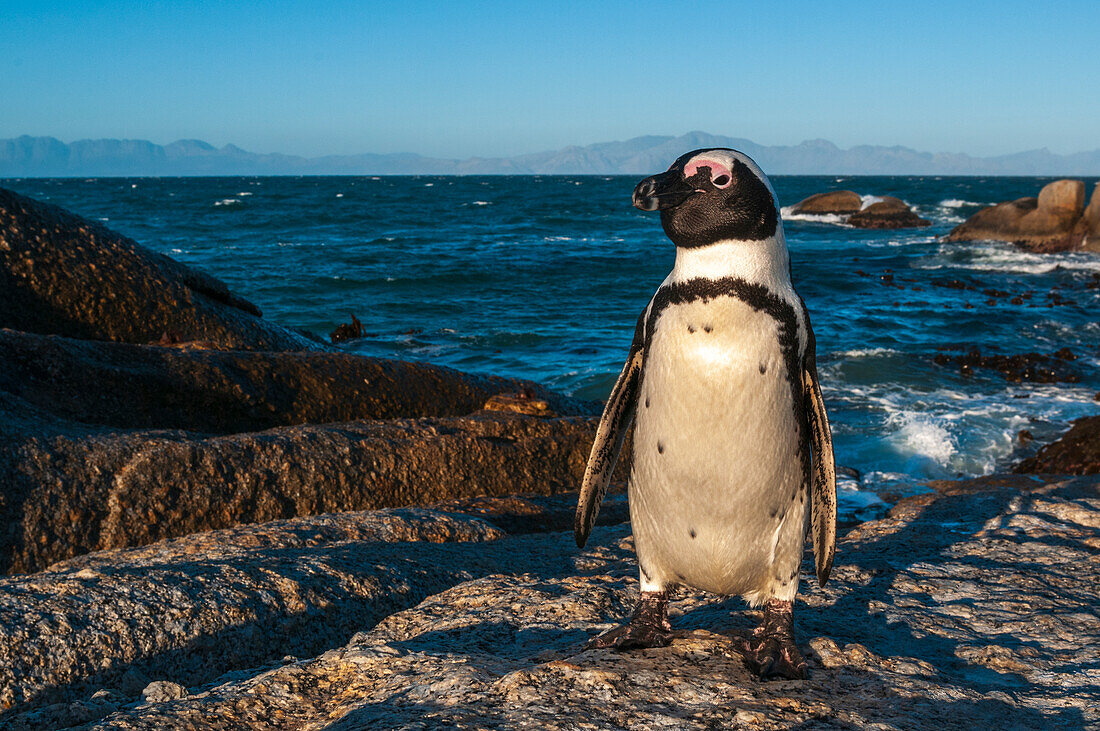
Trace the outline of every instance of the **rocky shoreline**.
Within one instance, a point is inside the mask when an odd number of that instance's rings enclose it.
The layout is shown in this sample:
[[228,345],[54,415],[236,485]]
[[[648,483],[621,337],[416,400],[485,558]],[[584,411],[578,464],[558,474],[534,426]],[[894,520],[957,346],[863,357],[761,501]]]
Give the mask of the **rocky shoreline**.
[[1005,476],[933,485],[935,492],[904,500],[884,519],[859,525],[840,541],[835,579],[824,589],[815,586],[807,563],[797,620],[812,670],[808,681],[761,683],[742,666],[737,640],[753,627],[753,614],[738,601],[685,592],[673,602],[674,641],[670,647],[623,654],[583,650],[584,641],[630,612],[637,590],[628,523],[596,529],[590,549],[578,553],[567,531],[509,535],[486,519],[426,509],[326,516],[189,537],[142,548],[98,552],[31,575],[0,580],[0,650],[7,728],[416,728],[471,725],[481,728],[541,727],[574,723],[599,728],[668,725],[679,727],[844,728],[1079,728],[1100,722],[1100,623],[1096,622],[1095,586],[1099,580],[1100,477]]
[[[621,727],[1076,728],[1100,722],[1100,631],[1096,613],[1100,542],[1100,418],[1080,420],[1066,436],[1016,467],[1021,474],[929,484],[929,493],[900,501],[887,518],[857,525],[841,540],[834,579],[825,590],[804,580],[797,620],[813,673],[808,681],[761,683],[743,668],[737,646],[755,618],[740,602],[684,592],[674,603],[675,640],[670,647],[620,655],[581,649],[585,640],[627,615],[638,593],[621,471],[587,550],[577,551],[571,535],[572,512],[600,408],[521,380],[475,376],[445,368],[349,355],[311,335],[276,326],[219,281],[66,212],[0,189],[0,526],[0,661],[0,728],[230,728]],[[944,366],[994,369],[1015,380],[1073,379],[1072,353],[995,356],[972,353],[941,358]],[[881,284],[906,287],[891,272]]]

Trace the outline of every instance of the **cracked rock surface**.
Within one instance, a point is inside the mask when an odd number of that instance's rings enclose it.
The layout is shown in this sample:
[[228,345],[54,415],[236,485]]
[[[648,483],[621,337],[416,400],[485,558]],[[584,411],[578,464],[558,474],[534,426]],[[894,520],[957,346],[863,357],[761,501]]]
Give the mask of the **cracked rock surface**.
[[432,545],[449,551],[443,563],[471,575],[360,628],[360,633],[310,659],[286,658],[200,684],[166,671],[146,678],[186,686],[186,697],[155,686],[144,700],[108,686],[78,701],[8,714],[14,728],[81,723],[101,729],[230,728],[354,729],[363,728],[891,728],[1080,728],[1100,724],[1100,621],[1096,589],[1100,582],[1100,477],[999,476],[989,479],[935,485],[937,492],[902,501],[887,518],[859,525],[840,541],[834,578],[824,590],[815,585],[807,562],[795,615],[796,633],[811,668],[805,681],[761,682],[748,673],[736,648],[758,617],[738,600],[682,591],[672,604],[673,641],[669,647],[622,653],[581,649],[588,638],[617,624],[633,608],[637,589],[628,525],[594,530],[589,550],[577,552],[567,532],[502,537],[486,541]]
[[28,572],[88,551],[139,545],[195,532],[306,515],[427,504],[443,500],[525,492],[551,494],[571,490],[581,479],[597,423],[596,417],[532,417],[506,412],[479,412],[463,417],[380,420],[286,427],[259,432],[218,436],[167,430],[132,431],[108,429],[61,421],[0,391],[0,522],[0,572]]

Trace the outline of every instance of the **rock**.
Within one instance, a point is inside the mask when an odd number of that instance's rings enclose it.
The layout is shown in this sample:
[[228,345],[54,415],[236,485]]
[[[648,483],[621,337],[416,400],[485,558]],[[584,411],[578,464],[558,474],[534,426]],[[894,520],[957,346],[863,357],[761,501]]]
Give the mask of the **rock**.
[[[57,565],[40,574],[0,579],[0,710],[85,701],[101,688],[112,687],[129,696],[144,695],[147,702],[166,700],[182,688],[215,680],[228,671],[279,661],[288,654],[309,656],[345,642],[358,629],[456,584],[507,565],[507,551],[485,560],[455,549],[457,542],[495,542],[505,535],[481,519],[418,509],[328,515],[199,534],[140,548],[93,553]],[[151,678],[173,678],[172,682],[151,682]]]
[[144,688],[141,695],[144,703],[158,703],[183,698],[188,695],[186,688],[179,684],[169,681],[154,681]]
[[916,215],[905,202],[890,196],[884,196],[881,200],[873,203],[853,214],[847,220],[848,224],[857,228],[874,229],[892,229],[931,226],[931,222]]
[[1004,241],[1014,243],[1034,252],[1050,252],[1081,249],[1089,242],[1088,225],[1082,211],[1085,191],[1084,182],[1075,180],[1058,180],[1047,185],[1041,190],[1038,198],[1025,198],[982,209],[951,231],[944,240],[958,242],[981,240]]
[[1093,416],[1075,420],[1068,432],[1054,442],[1043,446],[1035,456],[1023,460],[1013,467],[1014,473],[1034,473],[1088,475],[1100,474],[1100,416]]
[[[1100,692],[1093,673],[1100,660],[1100,627],[1093,613],[1100,566],[1094,559],[1100,523],[1100,478],[1002,477],[936,485],[937,492],[906,499],[887,518],[863,524],[841,539],[833,579],[825,589],[817,587],[807,562],[795,621],[812,672],[805,682],[759,682],[743,667],[739,647],[755,620],[740,601],[681,591],[672,603],[673,641],[669,647],[622,653],[582,649],[586,640],[629,614],[638,592],[627,527],[596,529],[591,549],[562,562],[569,534],[507,538],[487,543],[443,545],[455,563],[506,553],[512,563],[471,577],[386,618],[311,660],[259,668],[207,683],[185,698],[166,703],[120,708],[94,726],[103,729],[215,728],[536,728],[569,726],[603,728],[722,728],[737,723],[752,728],[1082,728],[1100,723]],[[80,592],[42,594],[51,605],[65,598],[76,612],[90,612],[97,604],[77,601]],[[76,643],[98,630],[53,614],[74,627],[63,642]],[[12,728],[31,728],[38,718],[34,709],[9,716]]]
[[575,416],[544,418],[511,413],[483,412],[461,417],[406,419],[288,427],[253,433],[218,436],[167,430],[121,431],[61,420],[0,390],[0,522],[0,571],[28,572],[88,551],[144,544],[189,533],[295,516],[432,503],[441,500],[526,493],[553,494],[576,489],[581,481],[598,418]]
[[[440,502],[432,505],[434,509],[480,517],[511,534],[572,530],[577,506],[577,493],[570,492],[551,496],[521,495],[498,497],[481,497]],[[613,483],[604,500],[597,518],[597,525],[615,525],[629,521],[628,503],[624,483]]]
[[1082,216],[1081,227],[1085,242],[1083,248],[1088,251],[1100,252],[1100,183],[1096,183],[1089,203]]
[[366,357],[343,353],[194,350],[70,339],[0,329],[0,389],[34,406],[71,421],[129,429],[179,429],[214,434],[258,431],[279,426],[427,416],[456,416],[474,413],[504,394],[519,392],[528,394],[525,404],[543,404],[543,415],[598,414],[600,405],[572,400],[527,381],[466,374],[445,367]]
[[815,194],[801,201],[793,207],[793,212],[800,214],[813,214],[817,215],[836,214],[842,215],[854,213],[860,210],[862,203],[860,195],[852,191],[844,190]]
[[1038,208],[1045,210],[1063,209],[1074,215],[1080,215],[1084,207],[1085,193],[1085,186],[1084,181],[1063,179],[1048,184],[1041,189],[1038,198]]
[[334,344],[350,340],[362,338],[364,335],[364,330],[361,322],[353,315],[351,315],[351,322],[342,324],[333,330],[330,334],[330,341]]
[[0,188],[0,327],[80,338],[138,343],[157,342],[166,336],[177,341],[209,341],[228,348],[250,350],[317,350],[326,347],[319,341],[263,320],[257,307],[229,291],[223,282],[203,272],[170,259],[100,225],[58,208]]
[[941,366],[958,365],[960,374],[964,376],[972,376],[975,368],[999,371],[1010,382],[1054,383],[1059,382],[1075,383],[1080,382],[1081,377],[1077,369],[1069,363],[1077,358],[1067,347],[1049,356],[1034,352],[1014,355],[983,355],[979,348],[973,347],[964,355],[954,356],[941,353],[934,356],[933,362]]

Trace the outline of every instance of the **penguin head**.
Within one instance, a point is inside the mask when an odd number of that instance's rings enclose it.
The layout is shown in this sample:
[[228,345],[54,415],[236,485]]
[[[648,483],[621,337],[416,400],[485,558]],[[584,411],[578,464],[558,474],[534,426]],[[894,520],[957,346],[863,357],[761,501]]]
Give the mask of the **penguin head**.
[[779,225],[779,212],[775,196],[767,177],[747,155],[732,149],[716,148],[691,151],[678,158],[666,172],[642,180],[633,192],[633,206],[646,211],[659,210],[664,231],[678,248],[694,248],[725,240],[764,241],[774,236]]

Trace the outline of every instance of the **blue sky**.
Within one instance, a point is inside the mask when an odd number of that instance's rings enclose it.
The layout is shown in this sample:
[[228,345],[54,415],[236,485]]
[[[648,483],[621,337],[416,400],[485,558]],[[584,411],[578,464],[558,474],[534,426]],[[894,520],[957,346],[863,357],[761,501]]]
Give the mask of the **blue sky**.
[[794,2],[774,4],[755,2],[357,2],[120,2],[12,3],[0,0],[0,137],[49,134],[63,140],[123,136],[163,143],[195,137],[219,145],[231,142],[252,151],[304,154],[407,151],[451,157],[508,155],[650,134],[679,134],[695,129],[780,145],[823,137],[845,147],[857,144],[900,144],[924,150],[997,154],[1045,146],[1062,153],[1100,148],[1100,66],[1096,59],[1100,2]]

